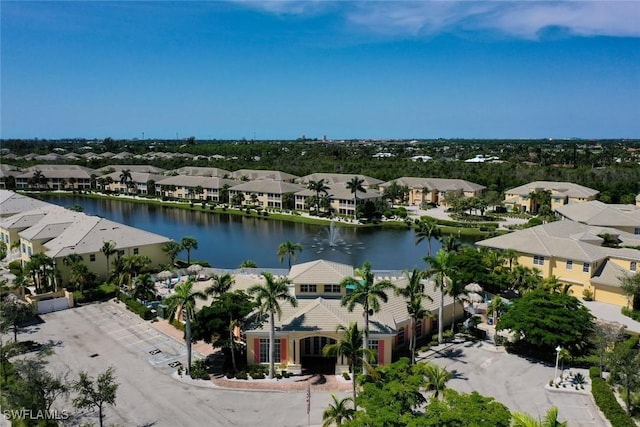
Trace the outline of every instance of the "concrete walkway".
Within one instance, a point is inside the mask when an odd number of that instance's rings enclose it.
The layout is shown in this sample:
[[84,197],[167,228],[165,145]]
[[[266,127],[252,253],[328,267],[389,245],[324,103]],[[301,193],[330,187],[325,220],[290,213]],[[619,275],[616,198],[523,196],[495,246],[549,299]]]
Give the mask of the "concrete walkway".
[[583,301],[583,303],[591,312],[596,318],[611,322],[616,322],[626,326],[626,329],[631,332],[640,333],[640,323],[626,316],[621,313],[621,307],[616,305],[593,301]]

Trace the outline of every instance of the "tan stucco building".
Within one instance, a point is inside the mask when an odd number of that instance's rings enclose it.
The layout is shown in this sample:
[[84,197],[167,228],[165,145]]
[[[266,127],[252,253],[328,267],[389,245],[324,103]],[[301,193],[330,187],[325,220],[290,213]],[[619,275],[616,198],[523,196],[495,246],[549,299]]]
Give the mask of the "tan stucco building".
[[398,185],[408,187],[409,191],[408,205],[421,205],[424,203],[439,204],[446,204],[445,200],[452,196],[467,197],[482,197],[487,187],[460,179],[431,178],[411,177],[403,177],[378,185],[383,192],[394,182]]
[[549,191],[551,194],[551,209],[556,210],[557,208],[568,204],[579,203],[596,200],[599,195],[599,191],[594,189],[570,182],[535,181],[521,186],[506,190],[505,193],[504,204],[509,210],[530,212],[536,210],[534,202],[530,196],[531,193],[542,191]]

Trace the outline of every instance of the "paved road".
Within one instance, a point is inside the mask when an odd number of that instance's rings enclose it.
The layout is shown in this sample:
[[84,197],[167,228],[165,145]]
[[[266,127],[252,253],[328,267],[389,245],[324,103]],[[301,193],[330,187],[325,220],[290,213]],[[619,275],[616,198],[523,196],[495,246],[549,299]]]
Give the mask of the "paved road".
[[[186,362],[185,350],[181,344],[158,331],[119,304],[108,302],[42,315],[43,323],[28,328],[18,339],[31,339],[41,342],[51,340],[56,343],[55,354],[49,357],[49,368],[55,372],[71,371],[74,377],[81,369],[94,376],[111,366],[115,366],[118,384],[117,405],[106,409],[106,425],[139,426],[274,426],[308,426],[304,392],[276,392],[230,391],[210,387],[198,387],[177,381],[169,374],[176,370],[169,365],[175,362]],[[313,392],[310,419],[312,425],[320,425],[323,411],[332,399],[328,392]],[[58,408],[71,410],[71,405],[67,403]],[[84,418],[83,422],[96,422],[96,418]]]
[[423,353],[420,360],[431,361],[455,374],[454,378],[447,383],[448,386],[459,391],[468,393],[474,390],[485,396],[490,396],[504,404],[512,411],[519,411],[543,417],[547,410],[554,406],[559,407],[559,419],[569,421],[570,427],[592,427],[609,425],[597,408],[590,395],[584,394],[548,391],[544,388],[553,377],[555,366],[550,366],[539,363],[533,363],[517,356],[508,353],[485,342],[456,344],[449,346],[444,351]]

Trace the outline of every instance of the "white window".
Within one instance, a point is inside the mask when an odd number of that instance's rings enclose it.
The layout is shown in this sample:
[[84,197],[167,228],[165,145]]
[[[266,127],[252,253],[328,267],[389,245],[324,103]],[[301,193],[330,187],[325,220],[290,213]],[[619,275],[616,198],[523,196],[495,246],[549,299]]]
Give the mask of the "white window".
[[[260,339],[260,363],[269,363],[269,339]],[[280,363],[281,358],[280,354],[280,345],[281,343],[279,339],[274,339],[274,363]]]
[[566,263],[566,270],[572,270],[573,261],[571,260],[567,260]]
[[536,265],[544,265],[544,260],[546,259],[542,256],[535,255],[533,259],[533,264]]
[[583,272],[588,273],[590,269],[590,264],[588,263],[583,263]]
[[300,287],[300,292],[307,293],[313,293],[317,292],[317,285],[313,284],[301,284]]
[[632,271],[636,271],[637,269],[637,262],[635,261],[631,261],[630,264],[630,270]]

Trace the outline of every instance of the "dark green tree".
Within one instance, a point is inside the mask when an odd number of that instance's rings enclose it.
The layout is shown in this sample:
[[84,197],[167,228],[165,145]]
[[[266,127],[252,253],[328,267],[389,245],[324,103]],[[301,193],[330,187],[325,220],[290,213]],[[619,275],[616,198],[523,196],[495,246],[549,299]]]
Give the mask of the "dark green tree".
[[79,409],[98,409],[99,425],[102,427],[104,420],[104,411],[105,405],[116,406],[116,394],[118,387],[115,379],[114,368],[110,366],[106,371],[98,375],[95,380],[84,371],[80,371],[79,378],[73,387],[78,394],[73,400],[74,406]]
[[295,260],[297,256],[295,252],[301,252],[303,249],[302,245],[298,243],[294,243],[290,241],[286,241],[279,245],[277,253],[280,263],[282,263],[285,257],[288,259],[288,266],[291,270],[291,263],[292,259]]
[[588,340],[593,330],[593,317],[589,311],[577,298],[566,294],[550,293],[540,289],[526,293],[521,297],[512,301],[511,307],[502,316],[498,322],[497,330],[510,330],[514,333],[515,342],[508,345],[517,352],[534,355],[544,360],[552,360],[555,356],[555,348],[559,346],[568,350],[574,356],[584,354],[589,347]]
[[196,238],[195,237],[185,236],[187,237],[183,237],[180,244],[182,248],[183,249],[187,251],[187,264],[190,264],[190,260],[191,250],[193,249],[197,250],[198,248],[198,243]]

